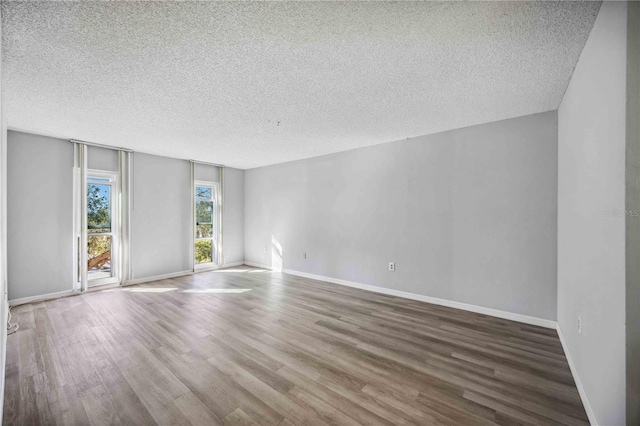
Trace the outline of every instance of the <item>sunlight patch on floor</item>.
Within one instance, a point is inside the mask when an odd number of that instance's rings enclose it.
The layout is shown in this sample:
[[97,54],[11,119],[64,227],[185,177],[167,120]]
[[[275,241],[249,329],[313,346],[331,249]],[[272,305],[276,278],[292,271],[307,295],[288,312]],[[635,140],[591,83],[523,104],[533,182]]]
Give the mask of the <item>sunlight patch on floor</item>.
[[183,291],[183,293],[206,294],[229,294],[242,293],[252,290],[250,289],[189,289]]
[[139,287],[141,288],[122,289],[125,291],[137,293],[160,293],[172,291],[177,290],[177,288],[173,287],[163,287],[159,288],[143,287]]

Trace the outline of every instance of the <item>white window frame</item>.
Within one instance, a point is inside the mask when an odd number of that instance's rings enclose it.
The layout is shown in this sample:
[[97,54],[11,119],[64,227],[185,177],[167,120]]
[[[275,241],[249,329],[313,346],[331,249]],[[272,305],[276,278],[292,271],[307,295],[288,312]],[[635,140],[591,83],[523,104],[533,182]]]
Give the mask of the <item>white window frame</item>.
[[[119,204],[119,192],[118,177],[119,173],[99,170],[93,170],[89,169],[86,174],[86,184],[84,190],[86,194],[89,184],[104,184],[110,186],[111,224],[111,232],[107,233],[93,233],[89,234],[87,227],[82,231],[86,233],[87,242],[89,236],[94,236],[106,235],[111,236],[111,245],[110,268],[112,275],[111,277],[100,278],[92,280],[87,279],[87,287],[93,287],[111,284],[116,284],[120,283],[121,279],[119,267],[120,226],[119,219],[120,215]],[[99,181],[92,181],[92,178],[103,179],[109,179],[109,182]],[[86,264],[82,266],[86,269]]]
[[[221,259],[220,253],[221,249],[220,245],[221,235],[220,211],[221,207],[220,198],[220,188],[218,182],[195,180],[193,188],[193,255],[192,260],[195,271],[219,268]],[[213,216],[214,225],[211,238],[197,238],[197,219],[196,204],[199,200],[195,197],[195,191],[197,187],[207,187],[212,189],[212,200],[214,205],[213,212]],[[195,243],[201,240],[212,240],[212,262],[196,264],[195,253]]]

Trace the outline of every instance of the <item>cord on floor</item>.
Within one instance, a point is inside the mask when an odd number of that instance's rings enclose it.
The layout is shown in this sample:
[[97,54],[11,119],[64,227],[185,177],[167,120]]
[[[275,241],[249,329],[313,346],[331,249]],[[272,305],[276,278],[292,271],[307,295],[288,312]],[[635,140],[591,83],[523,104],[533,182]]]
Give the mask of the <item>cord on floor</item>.
[[17,332],[19,328],[19,325],[17,324],[12,325],[11,322],[12,314],[11,316],[11,311],[12,307],[10,307],[9,310],[8,315],[7,334],[8,336]]

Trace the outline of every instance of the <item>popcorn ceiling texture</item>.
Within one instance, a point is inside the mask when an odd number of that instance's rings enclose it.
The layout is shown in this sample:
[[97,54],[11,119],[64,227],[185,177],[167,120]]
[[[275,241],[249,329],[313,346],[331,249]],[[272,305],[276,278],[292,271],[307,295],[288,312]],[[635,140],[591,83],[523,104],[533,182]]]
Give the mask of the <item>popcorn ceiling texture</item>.
[[238,168],[252,168],[550,110],[557,109],[599,9],[600,2],[505,2],[371,3],[349,2],[328,3],[98,2],[2,2],[3,71],[6,114],[9,128],[126,147],[161,155],[215,162]]

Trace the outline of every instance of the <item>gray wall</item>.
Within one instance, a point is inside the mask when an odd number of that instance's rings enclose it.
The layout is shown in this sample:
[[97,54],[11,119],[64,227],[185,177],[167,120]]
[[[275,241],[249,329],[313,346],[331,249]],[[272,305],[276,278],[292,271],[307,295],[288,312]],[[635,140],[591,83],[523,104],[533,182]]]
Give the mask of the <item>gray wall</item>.
[[[558,244],[558,321],[569,352],[599,425],[623,425],[625,417],[625,136],[626,46],[626,2],[603,2],[599,13],[559,109]],[[578,335],[577,324],[579,315],[582,321],[582,333]]]
[[[626,357],[627,393],[626,403],[627,425],[640,425],[640,361],[640,303],[640,216],[626,216]],[[626,123],[626,211],[640,211],[640,3],[632,2],[628,4],[627,53],[627,100]]]
[[[0,43],[0,320],[3,324],[7,324],[8,314],[8,301],[6,256],[7,252],[6,221],[6,191],[7,163],[6,142],[7,138],[6,131],[6,122],[3,107],[2,97],[4,92],[2,86],[2,43]],[[7,331],[6,327],[0,327],[0,395],[4,395],[5,383],[6,348],[7,338]],[[0,35],[2,32],[2,13],[0,7]],[[0,413],[3,412],[3,398],[0,399]],[[0,414],[0,422],[2,422],[2,414]]]
[[131,260],[134,279],[192,270],[192,262],[190,257],[191,225],[190,165],[188,161],[146,154],[135,153],[133,163],[133,196],[131,218]]
[[[133,279],[137,279],[191,270],[190,248],[192,231],[191,227],[190,166],[188,161],[139,153],[135,153],[133,164],[133,195],[131,257],[133,272]],[[244,261],[244,171],[225,167],[224,194],[225,215],[224,220],[224,253],[225,263],[240,262]],[[196,179],[211,181],[218,181],[218,167],[196,165]]]
[[194,163],[194,174],[195,180],[199,180],[211,182],[219,182],[219,167],[203,164]]
[[[12,131],[8,134],[8,267],[10,300],[71,290],[73,277],[73,204],[72,200],[73,158],[73,145],[65,140]],[[192,270],[190,247],[192,237],[191,220],[190,168],[189,161],[136,153],[133,162],[133,199],[131,217],[131,259],[134,279]],[[227,168],[225,172],[225,207],[224,254],[227,263],[244,261],[244,171]],[[88,167],[92,169],[118,171],[118,152],[90,146],[88,150]],[[214,171],[201,170],[200,178],[211,177],[214,182],[218,180],[217,167],[208,167]],[[41,249],[34,250],[34,239]]]
[[72,196],[73,174],[73,145],[66,140],[56,139],[24,133],[8,131],[8,186],[7,190],[8,212],[8,280],[9,300],[14,299],[69,290],[72,290],[73,270],[72,244],[73,240],[73,205]]
[[117,150],[109,149],[93,146],[87,146],[87,168],[90,170],[98,170],[115,172],[119,172],[119,155]]
[[[270,265],[279,257],[272,253],[272,238],[281,246],[284,268],[512,312],[552,320],[556,317],[557,119],[556,112],[548,112],[304,160],[245,171],[245,260]],[[396,272],[388,272],[389,261],[396,261]]]
[[224,168],[224,198],[223,207],[224,211],[223,224],[224,229],[223,238],[223,250],[225,263],[244,262],[244,177],[245,171],[232,168]]

